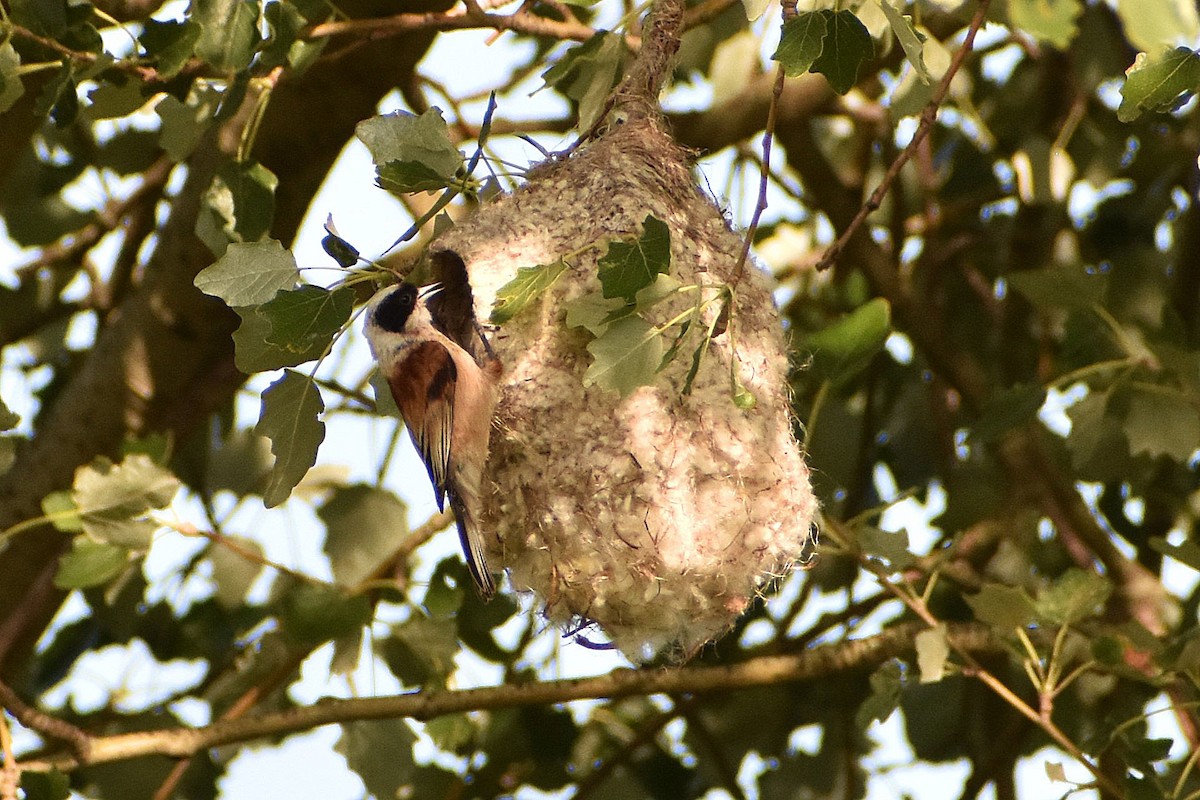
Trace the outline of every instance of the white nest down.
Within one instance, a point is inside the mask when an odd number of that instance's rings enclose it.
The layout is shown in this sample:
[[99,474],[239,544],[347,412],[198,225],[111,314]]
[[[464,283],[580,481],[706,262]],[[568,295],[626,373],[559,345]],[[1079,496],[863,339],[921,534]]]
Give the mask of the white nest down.
[[[780,321],[763,277],[751,264],[739,284],[731,331],[712,340],[690,396],[681,393],[698,337],[654,381],[625,397],[582,381],[590,360],[585,332],[565,326],[564,302],[598,289],[597,261],[611,238],[634,239],[648,213],[666,222],[671,232],[671,275],[684,283],[712,287],[710,295],[732,279],[743,241],[695,186],[682,152],[652,119],[630,121],[566,159],[537,166],[523,188],[488,205],[433,243],[432,250],[453,250],[467,263],[479,318],[487,320],[498,289],[514,278],[518,268],[551,263],[566,255],[570,267],[544,295],[491,336],[504,370],[485,481],[487,545],[492,566],[507,568],[515,590],[535,592],[544,602],[547,619],[562,625],[583,618],[598,623],[621,651],[637,661],[664,652],[685,657],[728,629],[769,579],[786,574],[803,555],[816,509],[807,469],[795,438],[788,399],[787,361]],[[731,401],[730,361],[758,404],[743,411]],[[655,323],[660,323],[695,301],[692,295],[654,307]]]

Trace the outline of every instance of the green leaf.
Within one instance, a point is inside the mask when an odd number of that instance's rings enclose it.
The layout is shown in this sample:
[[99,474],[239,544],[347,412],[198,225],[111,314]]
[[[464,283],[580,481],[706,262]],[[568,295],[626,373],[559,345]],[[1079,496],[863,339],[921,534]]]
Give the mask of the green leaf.
[[155,107],[155,112],[162,120],[159,140],[162,147],[173,161],[182,162],[190,155],[211,123],[220,100],[220,92],[210,88],[195,87],[189,95],[186,104],[172,95],[165,95]]
[[1046,391],[1041,386],[1030,385],[1017,385],[994,393],[985,404],[979,419],[971,428],[971,437],[980,442],[992,442],[1001,438],[1005,433],[1034,419],[1045,401]]
[[316,512],[326,528],[324,551],[329,557],[334,579],[343,586],[355,587],[375,573],[394,552],[407,533],[407,507],[393,494],[385,490],[362,484],[336,488],[328,499]]
[[469,754],[468,748],[476,739],[477,729],[470,716],[465,713],[455,713],[441,716],[424,724],[424,731],[438,748],[444,751],[465,755]]
[[359,250],[353,246],[339,235],[334,225],[332,214],[330,213],[324,226],[327,235],[322,240],[322,247],[329,256],[342,268],[348,268],[354,266],[360,259]]
[[[485,603],[476,592],[468,589],[457,612],[456,618],[458,635],[461,642],[484,658],[494,662],[503,662],[511,660],[510,654],[496,643],[494,635],[496,630],[519,612],[519,605],[508,595],[499,595]],[[470,587],[470,580],[466,573],[457,578],[458,587]],[[465,573],[465,568],[460,560],[454,559],[461,572]]]
[[456,556],[451,556],[440,560],[430,578],[427,587],[420,603],[431,618],[446,620],[451,623],[469,595],[467,588],[472,582],[463,561]]
[[413,791],[416,766],[412,757],[412,750],[417,738],[403,718],[342,723],[342,736],[335,745],[335,750],[344,756],[348,767],[362,779],[368,793],[381,800],[403,797],[415,797],[421,793]]
[[599,292],[592,292],[569,301],[565,305],[565,324],[571,328],[584,328],[596,337],[602,336],[607,330],[613,318],[613,313],[625,307],[626,303],[616,299],[605,299]]
[[311,341],[307,350],[268,343],[267,339],[271,334],[273,324],[260,305],[235,309],[241,319],[241,324],[232,336],[235,346],[235,365],[242,373],[249,374],[297,365],[320,358],[326,346],[318,341]]
[[663,355],[662,335],[655,327],[641,317],[631,316],[611,324],[605,332],[588,344],[587,349],[594,359],[582,379],[585,387],[596,385],[626,396],[639,387],[652,382]]
[[228,189],[231,195],[233,215],[230,228],[237,234],[233,239],[245,242],[258,242],[267,234],[273,221],[277,178],[270,170],[258,163],[251,161],[242,162],[228,161],[218,170],[218,178]]
[[148,57],[154,59],[156,68],[165,79],[173,77],[185,66],[192,56],[202,32],[202,26],[192,20],[176,21],[162,21],[148,19],[143,22],[143,29],[138,39]]
[[118,465],[101,458],[77,470],[73,486],[73,499],[81,517],[84,531],[96,540],[129,549],[147,549],[158,524],[145,517],[151,510],[164,508],[170,504],[180,486],[178,479],[168,470],[156,464],[147,455],[129,455]]
[[19,73],[20,63],[20,58],[10,41],[5,41],[0,47],[0,113],[3,113],[11,108],[24,93],[24,87]]
[[258,27],[259,8],[255,0],[193,0],[190,18],[203,27],[195,46],[196,55],[217,70],[225,72],[238,72],[249,66],[260,38]]
[[1067,414],[1072,423],[1066,444],[1071,457],[1071,462],[1080,480],[1107,480],[1121,478],[1128,471],[1131,460],[1128,441],[1123,431],[1123,420],[1108,412],[1109,392],[1092,392],[1067,410]]
[[1200,35],[1200,17],[1194,4],[1189,0],[1117,0],[1117,12],[1125,35],[1138,51],[1153,52],[1165,46],[1196,40]]
[[1144,112],[1166,112],[1172,110],[1181,102],[1200,88],[1200,54],[1186,47],[1179,47],[1152,57],[1140,52],[1126,74],[1126,80],[1121,89],[1122,100],[1117,112],[1118,119],[1124,122],[1134,121]]
[[262,46],[256,67],[268,69],[289,64],[293,52],[300,52],[293,47],[299,43],[301,32],[307,23],[304,16],[293,3],[271,1],[265,5],[263,16],[269,28],[269,36]]
[[206,466],[204,488],[211,493],[224,490],[233,492],[237,497],[261,493],[272,464],[269,441],[248,428],[239,428],[230,432],[210,455]]
[[578,124],[581,129],[588,129],[597,121],[609,94],[619,78],[625,53],[624,38],[607,31],[600,31],[582,44],[568,51],[558,62],[542,73],[541,77],[547,85],[555,87],[565,96],[578,103]]
[[74,533],[83,532],[83,522],[76,504],[70,492],[64,491],[58,491],[47,494],[41,501],[42,512],[51,522],[57,530]]
[[902,689],[902,666],[894,659],[883,663],[869,678],[870,693],[860,706],[855,717],[856,726],[864,732],[874,721],[885,722],[899,706]]
[[285,501],[296,486],[315,462],[318,449],[325,436],[325,427],[318,417],[324,409],[319,392],[311,380],[291,370],[285,370],[284,376],[273,383],[263,392],[260,418],[255,428],[255,432],[270,439],[275,460],[263,499],[268,508],[274,507]]
[[318,349],[322,352],[330,346],[335,336],[348,321],[353,310],[354,290],[345,286],[334,290],[306,284],[294,290],[280,291],[273,299],[259,307],[259,312],[270,321],[271,331],[266,340],[270,344],[289,351],[308,354]]
[[[356,136],[369,149],[382,186],[386,180],[390,185],[384,187],[403,192],[442,188],[454,180],[456,173],[463,164],[463,157],[450,139],[448,127],[439,110],[433,107],[420,115],[399,111],[365,120],[356,125]],[[415,185],[421,188],[401,188]]]
[[415,613],[410,619],[393,628],[392,635],[379,644],[380,653],[390,669],[405,685],[433,688],[443,687],[455,669],[454,658],[459,651],[455,625],[448,619],[434,619]]
[[1064,309],[1079,310],[1090,309],[1103,300],[1107,288],[1108,276],[1097,271],[1090,271],[1083,263],[1072,266],[1023,271],[1010,274],[1006,282],[1041,309]]
[[964,599],[972,609],[976,618],[1004,633],[1008,633],[1018,628],[1023,628],[1033,622],[1036,611],[1033,601],[1024,589],[998,584],[985,584],[979,592],[973,595],[964,595]]
[[379,370],[374,370],[369,380],[375,400],[375,409],[377,414],[399,418],[403,418],[391,392],[389,383]]
[[1076,21],[1083,11],[1083,4],[1078,0],[1009,0],[1008,9],[1010,22],[1012,26],[1060,49],[1064,49],[1068,47],[1078,31]]
[[88,92],[88,104],[85,109],[87,117],[91,120],[110,119],[124,117],[136,111],[146,104],[147,98],[142,92],[141,83],[134,81],[128,81],[122,85],[111,83],[103,83]]
[[198,274],[194,282],[196,287],[207,294],[221,298],[231,307],[255,306],[271,301],[279,291],[293,289],[300,274],[294,256],[276,240],[260,242],[231,244],[221,258]]
[[420,192],[434,192],[445,188],[453,182],[455,175],[442,175],[427,164],[417,161],[404,161],[394,160],[381,165],[377,169],[378,185],[382,188],[397,194]]
[[798,13],[795,17],[784,22],[780,42],[772,58],[780,63],[788,77],[797,77],[809,71],[816,59],[821,55],[827,31],[828,19],[825,13],[818,11]]
[[890,304],[882,298],[875,298],[831,325],[807,337],[803,344],[804,349],[812,353],[812,372],[819,380],[829,380],[839,384],[848,381],[868,366],[877,353],[881,351],[891,331]]
[[908,534],[906,529],[894,532],[885,531],[869,525],[859,525],[854,531],[857,542],[864,553],[885,563],[895,570],[902,569],[914,563],[915,557],[910,551]]
[[514,317],[554,284],[557,279],[569,266],[561,259],[550,264],[518,268],[516,276],[497,291],[490,316],[490,320],[493,324],[502,325]]
[[605,255],[599,259],[598,274],[604,298],[622,298],[631,303],[635,301],[638,291],[653,284],[658,275],[668,273],[670,266],[670,232],[666,223],[648,214],[643,221],[643,232],[635,242],[611,241]]
[[944,624],[940,624],[933,628],[919,632],[915,638],[915,647],[921,683],[935,683],[942,680],[945,675],[946,665],[950,651],[947,635],[947,629]]
[[125,568],[129,561],[130,551],[117,545],[95,541],[85,536],[79,536],[74,539],[72,549],[63,555],[54,578],[55,587],[66,590],[87,588],[105,584],[118,576]]
[[850,10],[832,11],[827,9],[817,12],[825,16],[827,30],[820,56],[815,59],[810,68],[814,73],[824,74],[834,91],[844,95],[855,85],[860,67],[873,56],[873,44],[869,31]]
[[369,598],[364,595],[349,596],[337,587],[300,581],[284,589],[281,600],[280,615],[285,634],[292,640],[303,645],[312,646],[353,634],[370,621],[373,609]]
[[932,83],[933,78],[926,66],[924,56],[924,39],[917,31],[910,16],[903,15],[891,5],[890,0],[881,0],[880,5],[892,31],[905,53],[906,57],[923,83],[928,84]]
[[1038,596],[1036,603],[1036,612],[1039,619],[1055,625],[1070,625],[1092,615],[1106,602],[1114,586],[1100,575],[1074,568],[1066,572]]
[[67,775],[56,770],[45,772],[37,772],[29,770],[22,770],[20,774],[20,787],[24,794],[25,800],[66,800],[70,795],[70,781]]
[[263,570],[262,561],[256,561],[253,557],[263,558],[262,546],[255,541],[241,537],[227,536],[211,544],[208,551],[208,557],[212,565],[213,580],[216,585],[214,598],[219,606],[228,611],[236,611],[244,606],[248,592]]
[[1132,455],[1144,454],[1150,457],[1166,456],[1184,464],[1200,446],[1200,412],[1187,396],[1170,388],[1152,385],[1132,385],[1120,398],[1127,403],[1123,423],[1123,427]]

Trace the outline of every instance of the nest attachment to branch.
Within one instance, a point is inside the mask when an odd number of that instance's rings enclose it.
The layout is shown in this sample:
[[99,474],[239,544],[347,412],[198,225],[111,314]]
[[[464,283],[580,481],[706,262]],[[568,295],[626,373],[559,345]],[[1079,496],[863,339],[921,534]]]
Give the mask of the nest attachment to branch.
[[[564,261],[568,268],[538,300],[501,327],[491,339],[504,367],[485,485],[489,561],[508,570],[516,590],[534,592],[544,601],[546,617],[558,624],[597,622],[620,649],[636,661],[663,652],[684,657],[728,629],[771,579],[785,574],[803,557],[817,505],[794,433],[788,398],[787,361],[780,322],[764,279],[751,264],[736,278],[742,240],[695,185],[684,154],[650,114],[633,114],[567,159],[547,162],[531,172],[525,187],[488,205],[434,243],[433,251],[453,251],[467,264],[479,318],[487,320],[499,289],[515,278],[518,269]],[[608,241],[636,239],[647,214],[665,222],[670,232],[671,276],[711,300],[737,285],[728,332],[709,339],[701,333],[648,384],[622,396],[583,380],[590,363],[587,332],[565,324],[566,304],[598,289],[597,263]],[[696,294],[683,292],[650,310],[659,325],[695,305]],[[758,401],[748,410],[732,402],[734,376]],[[707,330],[724,302],[708,302],[700,314]],[[689,393],[684,392],[697,346],[705,350]]]

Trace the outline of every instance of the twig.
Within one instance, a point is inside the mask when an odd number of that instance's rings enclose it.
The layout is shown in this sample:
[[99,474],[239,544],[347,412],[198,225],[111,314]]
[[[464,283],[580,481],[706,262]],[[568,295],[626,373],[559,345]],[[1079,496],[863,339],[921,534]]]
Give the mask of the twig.
[[3,758],[3,764],[0,768],[0,800],[18,800],[18,789],[20,781],[21,769],[16,760],[13,748],[12,739],[7,717],[4,712],[0,710],[0,754]]
[[91,222],[72,234],[68,242],[59,242],[44,248],[37,258],[14,269],[20,279],[35,274],[40,270],[64,263],[76,263],[107,234],[120,226],[127,216],[143,204],[148,203],[152,209],[159,198],[176,164],[163,155],[143,173],[142,182],[127,198],[109,201],[96,215],[96,221]]
[[[867,638],[818,647],[795,654],[762,656],[732,665],[676,668],[620,669],[600,677],[517,684],[456,691],[424,691],[374,698],[328,699],[311,706],[218,722],[199,728],[178,728],[91,738],[88,764],[111,763],[149,755],[188,758],[207,748],[311,729],[319,726],[359,720],[409,718],[423,721],[465,711],[544,705],[585,699],[616,698],[662,693],[708,693],[816,679],[844,671],[872,669],[889,658],[910,652],[918,624],[904,624]],[[969,623],[948,625],[949,640],[963,652],[992,651],[999,646],[987,626]],[[25,763],[25,769],[69,771],[80,767],[79,757],[64,756]]]
[[[1114,797],[1124,796],[1119,789],[1097,764],[1093,763],[1067,735],[1053,722],[1048,711],[1034,709],[987,669],[970,653],[962,650],[958,642],[948,638],[949,647],[962,659],[964,675],[978,679],[1015,710],[1042,729],[1054,742],[1073,758],[1088,769],[1104,792]],[[864,568],[876,576],[880,583],[900,600],[931,629],[947,624],[934,616],[924,599],[899,587],[889,579],[885,569],[860,552],[859,561]]]
[[990,0],[981,0],[968,28],[962,45],[956,53],[948,69],[921,114],[919,125],[910,142],[890,166],[882,180],[840,236],[826,251],[815,269],[824,271],[837,261],[848,242],[869,215],[879,208],[885,196],[903,168],[912,157],[930,132],[936,120],[940,106],[949,92],[952,81],[972,49],[977,32],[984,23]]
[[[13,34],[43,47],[61,56],[76,62],[94,64],[98,58],[97,54],[91,52],[72,49],[52,38],[40,35],[22,26],[9,24],[8,28]],[[140,65],[128,60],[121,59],[111,63],[111,68],[124,72],[145,82],[165,82],[162,76],[155,68]]]
[[75,761],[86,763],[89,759],[92,737],[85,731],[65,721],[44,713],[28,705],[4,682],[0,680],[0,706],[7,710],[16,720],[26,727],[53,739],[69,743],[75,754]]
[[[730,283],[730,289],[735,291],[744,272],[755,233],[767,204],[767,190],[770,178],[770,159],[777,119],[779,102],[784,89],[786,76],[782,63],[776,67],[776,75],[768,108],[768,114],[762,141],[762,151],[759,192],[754,211],[750,223],[745,232],[743,246]],[[783,9],[782,17],[784,22],[796,16],[796,0],[785,0],[782,5]]]

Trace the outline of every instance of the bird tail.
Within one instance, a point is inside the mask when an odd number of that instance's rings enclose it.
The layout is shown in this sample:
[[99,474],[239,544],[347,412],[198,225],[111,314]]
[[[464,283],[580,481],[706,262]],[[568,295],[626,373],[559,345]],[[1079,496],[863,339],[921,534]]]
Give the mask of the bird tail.
[[447,494],[452,509],[454,513],[466,564],[480,594],[485,601],[490,600],[495,593],[496,587],[486,560],[483,538],[478,523],[469,508],[456,491]]

